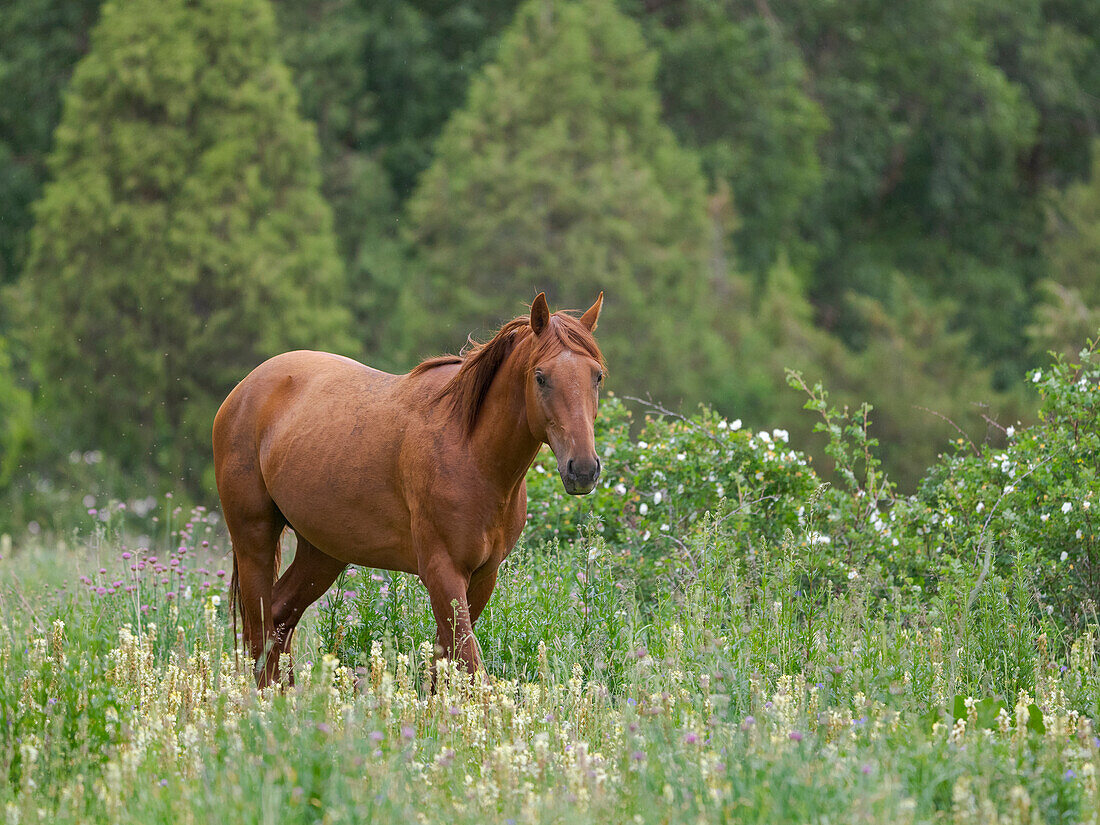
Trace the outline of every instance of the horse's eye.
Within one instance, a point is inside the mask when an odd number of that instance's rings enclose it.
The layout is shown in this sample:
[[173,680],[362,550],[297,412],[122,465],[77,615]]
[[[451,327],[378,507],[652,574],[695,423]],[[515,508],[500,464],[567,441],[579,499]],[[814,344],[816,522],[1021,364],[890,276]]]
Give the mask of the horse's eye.
[[547,383],[546,376],[540,372],[536,372],[535,375],[536,383],[541,387],[545,387]]
[[600,371],[596,377],[596,382],[597,386],[602,385],[604,377],[603,371]]

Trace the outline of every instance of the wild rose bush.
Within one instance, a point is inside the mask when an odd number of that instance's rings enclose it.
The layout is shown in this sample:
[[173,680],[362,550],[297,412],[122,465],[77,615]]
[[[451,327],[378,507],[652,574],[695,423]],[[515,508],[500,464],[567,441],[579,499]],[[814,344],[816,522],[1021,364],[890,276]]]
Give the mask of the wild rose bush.
[[925,545],[931,552],[951,554],[982,566],[988,553],[989,564],[1004,572],[1020,557],[1035,576],[1039,601],[1068,622],[1097,622],[1097,599],[1100,594],[1100,529],[1097,464],[1100,459],[1100,368],[1092,343],[1074,364],[1059,356],[1048,369],[1033,371],[1029,377],[1043,399],[1039,424],[1026,428],[1007,427],[1005,447],[975,446],[956,441],[954,452],[930,470],[916,497],[934,514],[926,520]]
[[819,483],[805,455],[791,448],[788,434],[780,429],[753,433],[745,429],[740,420],[728,421],[707,408],[690,417],[647,416],[635,435],[631,434],[632,414],[619,399],[612,396],[602,402],[596,428],[596,444],[604,467],[596,490],[583,498],[564,493],[553,454],[544,448],[528,476],[528,521],[523,540],[529,545],[575,537],[587,523],[609,549],[632,569],[649,573],[664,571],[688,553],[691,535],[703,527],[704,516],[710,512],[709,528],[741,536],[750,554],[766,543],[779,543],[788,531],[800,531],[801,513]]

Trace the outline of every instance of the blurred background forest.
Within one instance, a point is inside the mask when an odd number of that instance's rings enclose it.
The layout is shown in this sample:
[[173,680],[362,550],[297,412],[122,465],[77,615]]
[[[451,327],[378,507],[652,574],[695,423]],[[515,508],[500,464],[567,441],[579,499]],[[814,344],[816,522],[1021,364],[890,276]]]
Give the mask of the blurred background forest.
[[210,502],[209,424],[226,391],[266,356],[294,347],[329,348],[398,372],[520,313],[545,288],[553,307],[587,307],[601,288],[608,294],[599,334],[610,364],[609,389],[687,411],[704,402],[750,426],[789,428],[794,444],[813,450],[812,419],[783,378],[785,366],[826,382],[837,399],[871,402],[889,473],[910,487],[959,429],[977,442],[998,436],[998,427],[1035,415],[1025,375],[1053,350],[1074,354],[1100,326],[1100,8],[1096,0],[528,0],[326,0],[304,3],[257,0],[5,0],[0,14],[0,382],[0,528],[57,526],[92,493],[143,499],[172,488]]

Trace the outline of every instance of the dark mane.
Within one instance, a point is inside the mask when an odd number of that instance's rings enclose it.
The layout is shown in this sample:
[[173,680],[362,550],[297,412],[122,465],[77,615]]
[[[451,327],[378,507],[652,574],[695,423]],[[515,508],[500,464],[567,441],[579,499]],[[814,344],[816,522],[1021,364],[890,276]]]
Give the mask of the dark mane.
[[[528,316],[521,316],[503,325],[489,341],[480,343],[470,339],[459,355],[443,355],[426,360],[412,370],[409,376],[416,376],[440,366],[460,364],[460,370],[438,391],[438,400],[449,399],[452,411],[462,422],[468,432],[472,432],[493,380],[500,367],[518,345],[533,335]],[[604,366],[603,356],[590,330],[575,317],[560,312],[551,315],[548,326],[536,340],[530,363],[534,364],[564,349],[591,357]]]

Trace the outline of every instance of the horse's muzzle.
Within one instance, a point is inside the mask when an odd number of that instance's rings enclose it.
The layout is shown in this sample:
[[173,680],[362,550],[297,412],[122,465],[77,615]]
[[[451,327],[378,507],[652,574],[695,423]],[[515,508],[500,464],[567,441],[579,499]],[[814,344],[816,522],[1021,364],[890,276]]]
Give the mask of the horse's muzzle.
[[559,463],[559,472],[566,492],[572,495],[584,495],[590,493],[595,487],[601,473],[601,463],[598,457],[580,460],[569,459],[564,468]]

